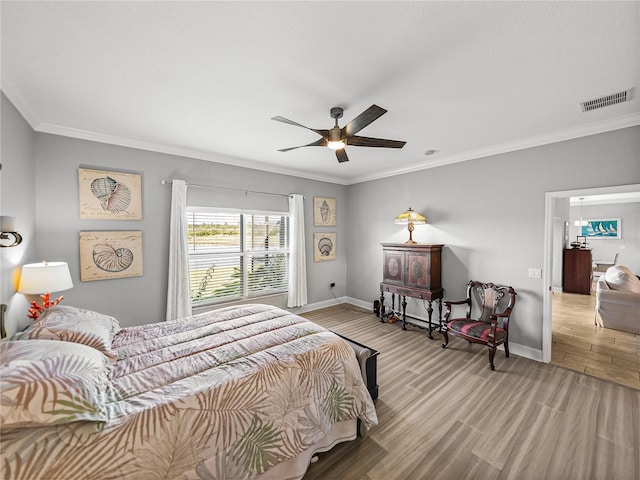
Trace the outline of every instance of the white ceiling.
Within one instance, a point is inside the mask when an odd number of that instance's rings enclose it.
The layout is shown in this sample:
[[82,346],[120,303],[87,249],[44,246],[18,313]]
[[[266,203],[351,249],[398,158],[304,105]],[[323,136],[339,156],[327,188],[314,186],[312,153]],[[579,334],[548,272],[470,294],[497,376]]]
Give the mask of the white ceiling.
[[[35,130],[258,168],[344,184],[352,183],[640,124],[640,2],[341,2],[323,1],[287,2],[33,2],[1,1],[2,89]],[[347,146],[350,162],[339,165],[332,150],[314,146],[283,153],[277,149],[310,143],[318,138],[314,132],[269,120],[277,114],[318,130],[334,126],[328,110],[335,105],[345,107],[340,127],[374,103],[389,111],[358,135],[408,141],[402,150]],[[583,113],[579,102],[634,88],[630,102]],[[430,148],[438,151],[430,157],[424,154]]]

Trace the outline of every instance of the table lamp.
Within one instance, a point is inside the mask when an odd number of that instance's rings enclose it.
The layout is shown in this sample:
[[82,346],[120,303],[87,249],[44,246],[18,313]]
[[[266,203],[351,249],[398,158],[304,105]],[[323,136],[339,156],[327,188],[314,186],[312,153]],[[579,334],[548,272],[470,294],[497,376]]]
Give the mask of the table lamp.
[[414,229],[414,224],[426,224],[426,218],[419,213],[414,211],[410,208],[409,209],[400,214],[396,217],[394,222],[397,224],[408,224],[409,236],[409,240],[404,243],[406,244],[418,244],[412,238],[412,233]]
[[31,306],[28,317],[36,320],[41,312],[46,308],[57,304],[63,299],[62,295],[53,301],[49,301],[51,292],[58,292],[70,289],[73,285],[67,262],[44,262],[23,265],[18,289],[18,293],[29,295],[40,295],[43,300],[42,307],[34,301],[31,302]]

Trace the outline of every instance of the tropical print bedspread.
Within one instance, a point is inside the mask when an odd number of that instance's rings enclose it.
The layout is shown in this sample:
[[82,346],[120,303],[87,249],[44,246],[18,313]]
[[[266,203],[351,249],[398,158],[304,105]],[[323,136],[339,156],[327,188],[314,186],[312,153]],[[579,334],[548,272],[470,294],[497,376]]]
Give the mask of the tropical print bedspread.
[[305,319],[280,309],[262,304],[227,308],[174,321],[121,329],[114,337],[112,348],[119,356],[109,373],[103,408],[107,421],[77,421],[52,425],[3,428],[1,439],[2,455],[2,479],[134,479],[138,480],[188,478],[208,480],[225,479],[250,479],[279,463],[295,456],[322,438],[334,422],[359,418],[369,427],[378,421],[352,349],[336,335]]

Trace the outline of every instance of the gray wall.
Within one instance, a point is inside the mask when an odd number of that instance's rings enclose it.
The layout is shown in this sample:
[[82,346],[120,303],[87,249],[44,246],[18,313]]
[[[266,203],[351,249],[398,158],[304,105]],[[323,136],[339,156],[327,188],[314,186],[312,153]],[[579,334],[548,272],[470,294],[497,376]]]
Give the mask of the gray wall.
[[[305,198],[306,242],[311,247],[313,233],[312,202],[314,194],[335,197],[340,208],[337,231],[338,238],[346,238],[346,187],[338,185],[221,164],[45,134],[38,134],[36,145],[36,217],[38,228],[37,253],[44,258],[69,261],[75,287],[64,295],[69,304],[83,306],[116,316],[125,326],[159,321],[165,319],[168,260],[168,240],[171,187],[160,183],[164,179],[181,178],[190,183],[222,186],[263,192],[304,194]],[[141,173],[143,181],[143,221],[96,220],[80,220],[78,210],[78,167],[84,167]],[[85,230],[142,230],[144,275],[139,277],[88,282],[80,282],[78,233]],[[338,243],[338,261],[314,263],[311,248],[307,252],[309,303],[325,300],[330,293],[327,286],[330,281],[337,281],[336,293],[344,296],[347,260]],[[193,203],[242,208],[273,208],[288,211],[287,198],[238,193],[209,189],[189,188],[188,200]]]
[[[443,254],[443,283],[446,299],[464,299],[465,285],[470,279],[510,284],[519,292],[510,337],[512,342],[536,350],[542,349],[542,297],[544,290],[542,280],[527,277],[529,267],[541,268],[543,263],[545,192],[638,183],[640,179],[640,126],[397,176],[350,186],[347,193],[350,225],[347,254],[349,258],[347,277],[347,296],[371,302],[377,298],[382,271],[382,251],[379,244],[386,242],[403,242],[408,238],[407,229],[393,223],[394,217],[410,206],[427,217],[428,225],[415,227],[414,239],[421,243],[446,244]],[[411,298],[407,310],[415,315],[425,317],[425,309],[420,301]]]
[[0,302],[7,305],[8,330],[13,331],[18,323],[25,327],[31,320],[26,317],[29,304],[24,296],[16,293],[20,270],[23,264],[37,261],[36,250],[35,195],[34,185],[35,171],[35,133],[5,96],[0,94],[1,130],[1,148],[0,152],[2,167],[0,171],[0,215],[16,217],[16,229],[23,237],[23,241],[19,246],[10,248],[0,248]]
[[[342,298],[346,293],[345,282],[347,265],[346,248],[340,242],[347,238],[347,219],[346,186],[310,180],[221,164],[52,135],[33,132],[3,96],[2,124],[3,128],[3,150],[2,193],[3,199],[17,193],[11,205],[21,204],[19,209],[11,208],[3,201],[2,213],[20,217],[20,224],[31,247],[31,255],[21,255],[12,262],[14,266],[43,259],[68,262],[75,287],[63,293],[65,303],[95,310],[118,317],[123,327],[165,320],[168,261],[168,236],[171,187],[160,183],[164,179],[181,178],[193,183],[276,193],[299,193],[305,196],[305,211],[309,304],[334,299],[327,285],[336,281],[335,295]],[[143,219],[139,221],[101,220],[80,220],[78,208],[78,167],[142,173],[143,195]],[[81,282],[79,276],[79,232],[88,230],[139,230],[143,232],[143,250],[144,272],[143,277],[87,282]],[[239,193],[220,190],[190,188],[188,198],[191,203],[248,208],[288,210],[287,198]],[[3,249],[2,276],[3,280],[2,303],[8,303],[9,331],[14,331],[17,324],[24,325],[30,321],[26,317],[27,301],[6,280],[14,270],[5,259],[7,249]],[[313,227],[312,204],[314,196],[334,197],[337,201],[338,226],[330,228]],[[336,261],[314,263],[312,245],[314,231],[336,231],[338,240]],[[285,304],[283,299],[269,302]]]
[[[1,303],[9,303],[11,320],[24,319],[25,299],[6,284],[18,264],[43,259],[68,261],[75,286],[65,293],[65,302],[115,315],[126,326],[163,320],[165,312],[170,188],[161,184],[162,179],[183,178],[189,182],[279,193],[302,193],[305,197],[306,241],[310,247],[314,231],[325,230],[313,227],[312,196],[328,196],[337,198],[337,261],[314,263],[311,247],[307,253],[309,303],[331,301],[333,297],[327,283],[336,282],[335,295],[368,304],[378,297],[382,260],[381,242],[404,242],[408,236],[406,229],[392,222],[396,215],[410,206],[428,217],[428,225],[415,227],[414,238],[421,243],[444,243],[443,282],[447,298],[463,297],[466,281],[474,279],[512,284],[519,293],[512,331],[512,342],[539,351],[542,344],[542,280],[527,277],[529,267],[542,268],[543,250],[545,192],[640,183],[640,126],[344,187],[337,185],[181,157],[33,132],[3,97],[2,126],[3,139],[2,212],[23,218],[18,223],[31,240],[13,267],[7,263],[3,252]],[[79,220],[78,207],[77,169],[81,167],[137,172],[143,175],[143,221]],[[78,235],[82,230],[139,230],[143,231],[144,277],[80,283]],[[189,189],[190,202],[228,206],[250,207],[276,201],[270,197],[231,194],[218,191]],[[425,317],[423,304],[410,300],[409,312]],[[7,207],[8,197],[20,204],[17,210]],[[34,249],[32,241],[34,224],[37,241]]]
[[[582,209],[583,219],[621,218],[621,239],[593,238],[588,238],[588,247],[592,249],[592,256],[594,260],[600,260],[608,262],[612,261],[615,253],[619,253],[617,263],[626,266],[640,275],[640,203],[625,203],[594,205],[584,205]],[[578,234],[578,227],[574,226],[574,220],[580,219],[580,206],[571,206],[570,241],[575,241]]]

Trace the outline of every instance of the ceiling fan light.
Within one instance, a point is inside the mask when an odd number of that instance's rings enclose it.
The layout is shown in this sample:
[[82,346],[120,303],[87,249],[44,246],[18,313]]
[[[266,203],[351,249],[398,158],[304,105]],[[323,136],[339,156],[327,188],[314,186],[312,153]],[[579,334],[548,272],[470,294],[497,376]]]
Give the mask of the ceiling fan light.
[[328,135],[327,142],[327,146],[332,149],[335,150],[343,149],[346,145],[346,143],[342,137],[341,129],[337,125],[337,117],[336,120],[336,126],[329,130]]
[[343,149],[346,145],[344,141],[340,140],[341,141],[329,141],[327,144],[328,148],[335,150]]

